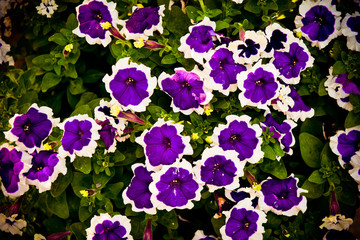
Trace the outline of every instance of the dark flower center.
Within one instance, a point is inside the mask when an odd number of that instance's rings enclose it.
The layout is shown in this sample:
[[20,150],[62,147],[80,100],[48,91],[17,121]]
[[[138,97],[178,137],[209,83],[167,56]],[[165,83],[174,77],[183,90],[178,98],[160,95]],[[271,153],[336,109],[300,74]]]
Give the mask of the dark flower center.
[[164,141],[164,143],[168,149],[171,148],[171,142],[169,138],[165,138]]
[[30,131],[31,124],[28,122],[26,122],[23,127],[23,130],[26,132],[24,133],[29,133]]
[[260,80],[255,81],[255,84],[259,86],[262,86],[264,84],[264,80],[262,79],[258,79]]
[[288,194],[288,192],[284,191],[280,193],[278,197],[282,199],[286,199]]
[[134,79],[129,77],[129,78],[126,79],[125,82],[127,85],[132,85],[136,82],[135,81]]
[[80,137],[80,139],[83,135],[84,133],[81,129],[80,131],[79,129],[78,134]]
[[96,20],[100,22],[102,20],[102,16],[100,11],[95,11],[94,14]]
[[291,63],[292,67],[294,67],[298,61],[299,60],[295,57],[293,57]]
[[6,223],[10,225],[12,225],[16,222],[14,221],[9,220],[11,219],[6,219]]
[[230,138],[231,141],[234,142],[239,140],[240,139],[240,135],[234,134],[232,134]]
[[186,88],[191,89],[191,85],[187,82],[186,81],[182,83],[182,86],[183,88],[188,87]]
[[243,221],[244,225],[244,229],[247,230],[248,230],[248,229],[250,225],[250,221],[247,219],[246,219]]
[[180,185],[181,181],[179,179],[175,179],[170,182],[170,186],[176,186]]
[[214,165],[212,169],[213,171],[217,170],[221,168],[221,164],[217,163],[215,164]]
[[315,17],[316,21],[317,22],[321,25],[323,25],[327,23],[326,18],[326,16],[322,15],[317,16]]

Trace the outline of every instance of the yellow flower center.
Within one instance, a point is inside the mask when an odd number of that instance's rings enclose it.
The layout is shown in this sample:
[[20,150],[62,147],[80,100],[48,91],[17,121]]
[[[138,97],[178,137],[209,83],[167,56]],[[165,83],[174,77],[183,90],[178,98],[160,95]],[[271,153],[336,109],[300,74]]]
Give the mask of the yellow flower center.
[[73,44],[69,43],[71,44],[67,44],[64,48],[65,51],[67,52],[71,52],[73,48]]
[[50,144],[48,143],[47,143],[43,145],[43,149],[47,151],[52,150],[52,148]]
[[111,22],[110,24],[107,20],[106,22],[101,22],[100,24],[103,29],[106,30],[110,29],[112,25],[111,26]]
[[121,110],[120,109],[118,105],[113,105],[110,109],[110,114],[113,116],[117,117]]
[[255,184],[254,183],[253,188],[255,191],[260,191],[261,189],[261,185],[259,184]]
[[145,44],[144,39],[140,38],[134,42],[134,46],[137,48],[143,48],[141,47],[145,46]]

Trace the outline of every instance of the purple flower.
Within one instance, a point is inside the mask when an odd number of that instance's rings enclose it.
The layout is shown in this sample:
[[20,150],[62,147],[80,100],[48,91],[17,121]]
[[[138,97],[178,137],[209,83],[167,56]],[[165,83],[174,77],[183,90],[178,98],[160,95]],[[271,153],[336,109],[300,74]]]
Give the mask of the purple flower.
[[264,51],[261,55],[261,57],[273,57],[274,50],[275,51],[288,51],[289,46],[292,42],[296,40],[292,33],[293,32],[288,29],[282,27],[282,26],[277,23],[272,23],[272,24],[266,27],[265,32],[268,42],[266,47]]
[[31,168],[31,156],[25,152],[19,150],[7,144],[0,145],[0,171],[1,187],[4,195],[9,197],[14,198],[18,197],[24,194],[30,187],[26,184],[26,180],[22,174],[26,172]]
[[201,197],[200,193],[202,189],[201,189],[199,185],[195,180],[193,175],[192,168],[191,164],[186,160],[182,160],[181,162],[178,161],[172,165],[167,166],[163,166],[161,170],[153,174],[153,182],[151,183],[149,188],[153,195],[152,194],[151,200],[157,209],[161,210],[165,210],[169,211],[175,208],[180,209],[190,209],[195,205],[190,201],[194,200],[199,201]]
[[146,165],[149,170],[159,169],[163,165],[170,165],[174,163],[177,159],[181,159],[183,155],[193,155],[193,150],[190,144],[190,136],[182,136],[181,133],[183,130],[184,126],[178,123],[165,122],[163,119],[159,119],[153,126],[150,130],[145,130],[135,141],[143,147],[145,151],[146,161],[145,160]]
[[134,175],[129,186],[124,190],[122,195],[123,197],[124,204],[131,204],[132,210],[136,212],[143,211],[149,214],[155,214],[156,210],[151,202],[151,198],[152,194],[149,189],[149,185],[153,180],[152,176],[151,176],[153,172],[148,171],[144,165],[139,163],[133,165],[132,168]]
[[147,106],[151,102],[150,98],[156,86],[157,82],[156,78],[151,76],[151,69],[144,65],[140,65],[135,63],[129,62],[129,57],[120,59],[119,59],[115,66],[112,67],[112,76],[106,75],[104,76],[103,81],[105,83],[106,91],[111,94],[112,99],[117,101],[125,110],[129,109],[136,112],[141,112],[145,111]]
[[245,66],[234,62],[233,53],[223,45],[213,51],[209,52],[207,62],[204,67],[206,72],[205,83],[206,87],[210,89],[217,90],[226,95],[237,90],[237,81],[236,77],[238,73],[246,70]]
[[240,186],[239,181],[239,177],[242,177],[244,174],[243,169],[246,162],[238,160],[238,153],[233,150],[224,151],[220,147],[216,147],[211,148],[207,148],[203,151],[201,160],[194,162],[195,166],[193,170],[196,177],[201,184],[206,184],[210,192],[214,192],[214,191],[223,187],[230,190],[234,190]]
[[239,98],[241,106],[253,106],[262,109],[267,110],[269,105],[271,104],[271,100],[276,98],[279,93],[279,84],[277,80],[279,73],[277,69],[273,65],[269,64],[263,65],[262,66],[260,62],[250,69],[250,70],[242,72],[237,76],[238,82],[238,86],[241,91]]
[[106,239],[133,240],[133,238],[130,234],[131,228],[130,220],[126,217],[121,215],[115,215],[112,217],[107,213],[102,213],[98,216],[94,216],[91,220],[91,224],[90,227],[86,229],[87,239],[90,240],[104,240]]
[[295,24],[298,29],[296,31],[301,31],[307,40],[312,42],[312,46],[318,46],[320,49],[326,47],[332,39],[336,38],[340,33],[340,18],[341,13],[337,11],[335,5],[331,5],[331,1],[320,1],[322,0],[315,1],[309,0],[305,0],[299,7],[299,12],[301,16],[297,16],[295,19]]
[[229,211],[223,212],[226,217],[226,221],[224,226],[220,228],[220,232],[223,240],[258,240],[262,239],[262,235],[265,231],[262,225],[267,221],[265,213],[252,207],[252,201],[248,198],[243,200],[238,203]]
[[179,68],[175,69],[175,74],[171,76],[163,72],[159,77],[159,84],[160,88],[173,98],[171,105],[175,113],[180,111],[184,114],[188,115],[195,111],[199,114],[202,114],[204,110],[199,106],[209,103],[213,96],[209,90],[204,87],[204,83],[202,79],[198,69],[196,68],[191,72],[187,72],[184,68]]
[[290,84],[298,84],[300,80],[300,72],[313,65],[314,58],[311,55],[307,49],[306,45],[300,41],[298,42],[294,42],[290,44],[290,48],[288,52],[278,51],[274,51],[274,58],[273,65],[278,69],[280,73],[279,78],[281,78],[285,83]]
[[87,42],[90,44],[102,44],[105,48],[111,41],[111,35],[110,31],[106,28],[104,28],[102,24],[108,23],[113,27],[120,23],[120,20],[118,18],[118,13],[116,9],[116,3],[110,2],[105,1],[107,0],[85,0],[82,4],[76,7],[77,17],[79,24],[80,25],[72,32],[80,37],[85,37]]
[[208,51],[214,47],[214,42],[213,38],[216,37],[215,29],[216,25],[215,22],[211,21],[208,17],[205,17],[203,21],[193,26],[189,26],[189,33],[184,36],[180,38],[181,45],[178,49],[179,51],[184,52],[184,57],[193,59],[199,63],[203,64],[204,57],[205,57]]
[[351,14],[347,13],[341,24],[341,31],[343,35],[347,37],[347,45],[348,49],[355,51],[360,51],[360,13],[356,11],[355,13]]
[[97,144],[96,140],[100,138],[98,131],[102,128],[94,120],[86,115],[77,115],[69,118],[58,126],[60,129],[64,130],[63,136],[61,140],[62,145],[59,149],[59,153],[61,157],[70,156],[71,161],[74,161],[75,155],[79,156],[88,157],[92,157],[92,155],[95,151]]
[[250,125],[251,118],[247,115],[243,115],[239,117],[234,115],[230,115],[226,117],[227,123],[226,125],[221,124],[214,128],[213,134],[211,137],[214,146],[218,146],[217,145],[225,151],[230,150],[235,150],[238,154],[238,158],[242,161],[247,161],[251,163],[255,163],[259,161],[265,154],[261,151],[262,138],[261,137],[262,131],[259,125]]
[[293,106],[289,108],[287,112],[285,112],[285,116],[286,115],[288,119],[291,119],[295,122],[299,120],[303,121],[307,118],[311,118],[314,114],[314,109],[311,108],[306,105],[303,101],[301,97],[293,86],[289,85],[290,90],[291,90],[287,97],[290,97],[293,101]]
[[351,160],[360,156],[360,126],[356,126],[342,131],[338,131],[335,136],[330,137],[330,147],[333,152],[338,156],[340,164],[343,168],[345,163],[350,163]]
[[44,106],[39,108],[34,102],[30,107],[26,113],[21,115],[17,114],[8,121],[12,127],[9,131],[4,133],[5,134],[5,138],[11,142],[15,141],[17,145],[23,149],[25,149],[30,152],[33,152],[36,148],[40,148],[43,142],[50,134],[53,128],[58,124],[60,120],[59,118],[55,119],[51,118],[53,114],[52,109]]
[[96,123],[101,126],[101,129],[99,131],[100,138],[102,139],[105,145],[105,151],[110,152],[115,152],[116,148],[116,143],[115,139],[117,135],[117,129],[115,128],[111,125],[109,120],[101,121],[97,120]]
[[282,180],[273,179],[269,178],[261,183],[261,194],[259,198],[259,208],[266,212],[271,211],[279,215],[292,216],[297,215],[299,211],[305,212],[307,207],[307,199],[299,194],[303,192],[308,192],[305,190],[297,187],[298,179],[293,177],[293,173],[291,176],[286,179]]
[[140,38],[147,40],[149,36],[152,36],[154,31],[159,31],[162,35],[163,31],[162,22],[162,18],[164,15],[165,5],[162,5],[158,7],[147,7],[143,8],[139,7],[135,7],[131,16],[128,20],[125,21],[124,26],[120,32],[126,35],[126,39],[132,39],[136,40]]

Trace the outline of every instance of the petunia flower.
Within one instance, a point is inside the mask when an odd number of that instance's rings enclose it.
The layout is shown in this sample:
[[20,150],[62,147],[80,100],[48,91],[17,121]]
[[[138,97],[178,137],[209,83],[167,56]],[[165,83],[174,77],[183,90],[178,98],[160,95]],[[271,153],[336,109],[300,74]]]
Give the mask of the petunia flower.
[[196,181],[193,173],[191,163],[183,159],[182,161],[177,161],[171,165],[167,165],[162,167],[161,171],[155,172],[152,176],[154,181],[150,184],[149,188],[152,193],[151,200],[155,207],[159,210],[165,210],[170,211],[173,209],[191,209],[194,205],[191,201],[199,201],[201,197],[200,193],[202,189]]
[[262,235],[265,231],[263,225],[267,221],[266,216],[264,212],[254,208],[250,199],[248,198],[239,202],[229,211],[222,212],[226,216],[225,225],[219,229],[223,240],[239,240],[237,239],[246,240],[263,240],[263,235]]
[[204,66],[204,70],[205,86],[210,89],[217,90],[225,95],[229,95],[229,92],[234,92],[237,88],[237,74],[241,72],[246,70],[245,66],[234,61],[233,54],[225,45],[221,45],[214,50],[210,50],[208,55],[206,57],[206,63]]
[[354,156],[353,156],[351,161],[350,164],[351,164],[353,168],[350,170],[349,171],[350,176],[358,183],[358,188],[360,193],[360,155],[356,155]]
[[251,64],[256,62],[259,60],[262,53],[265,49],[267,45],[267,40],[265,35],[263,31],[245,31],[245,33],[242,39],[230,42],[229,45],[229,50],[233,52],[234,52],[234,59],[237,63],[244,64]]
[[359,146],[360,138],[360,125],[350,128],[344,130],[346,131],[337,131],[336,135],[330,137],[330,147],[333,153],[334,153],[339,156],[338,157],[339,162],[342,167],[344,167],[344,164],[349,163],[353,158],[357,158],[357,156],[360,156],[360,150]]
[[244,115],[240,116],[230,115],[226,117],[227,123],[226,125],[220,124],[214,128],[213,135],[210,137],[213,142],[212,146],[217,146],[217,145],[225,151],[230,150],[235,150],[238,154],[240,161],[246,161],[252,163],[257,163],[262,157],[263,159],[264,154],[261,150],[262,138],[261,139],[262,131],[259,125],[251,124],[250,125],[251,117]]
[[305,44],[300,40],[291,43],[288,51],[277,51],[279,50],[274,51],[274,61],[272,62],[277,69],[278,69],[280,73],[279,78],[283,80],[287,84],[298,84],[300,81],[300,73],[309,67],[312,67],[314,60],[307,48]]
[[190,58],[194,59],[197,63],[204,64],[204,58],[210,49],[214,48],[214,41],[216,38],[217,34],[215,33],[216,23],[212,21],[206,16],[201,22],[193,26],[189,26],[189,33],[184,36],[183,35],[180,39],[181,44],[178,50],[184,53],[184,58]]
[[26,228],[27,223],[25,220],[21,219],[16,220],[16,218],[18,215],[19,214],[14,214],[8,217],[2,213],[0,213],[0,230],[2,231],[11,233],[13,235],[18,235],[22,236],[23,232],[21,231],[25,226]]
[[110,77],[107,73],[102,80],[105,84],[106,91],[110,94],[112,99],[118,103],[123,106],[124,110],[131,110],[137,112],[142,112],[146,110],[146,108],[150,102],[150,98],[157,84],[157,80],[156,77],[151,77],[151,69],[145,65],[141,65],[131,62],[129,64],[129,57],[119,59],[116,64],[112,68],[112,74]]
[[238,153],[233,150],[229,150],[225,151],[221,148],[217,146],[205,149],[202,154],[201,160],[194,162],[195,166],[193,169],[195,175],[199,183],[206,185],[209,189],[210,192],[214,192],[216,190],[224,187],[225,189],[234,190],[240,186],[239,177],[242,177],[244,174],[243,169],[245,165],[246,161],[240,161],[238,157]]
[[136,40],[140,38],[147,40],[149,36],[153,36],[153,32],[157,31],[161,34],[163,33],[162,20],[164,16],[165,5],[161,5],[157,7],[136,7],[138,6],[133,7],[133,12],[128,20],[123,23],[124,26],[120,32],[120,33],[125,35],[127,39],[131,39]]
[[121,23],[118,17],[118,13],[116,9],[116,3],[112,2],[108,2],[105,0],[85,0],[82,4],[76,7],[77,17],[79,24],[80,25],[72,32],[80,37],[85,37],[86,41],[91,45],[96,44],[102,44],[105,48],[111,41],[111,30],[116,31],[116,25]]
[[186,115],[190,115],[194,111],[201,115],[205,110],[199,105],[205,105],[209,103],[213,96],[210,90],[205,87],[203,79],[202,74],[196,66],[191,72],[187,72],[184,68],[176,68],[175,73],[171,76],[164,72],[160,74],[159,79],[159,84],[160,88],[168,94],[172,99],[171,107],[173,108],[174,112],[181,112]]
[[26,113],[21,115],[16,113],[9,121],[9,122],[12,127],[9,131],[5,132],[5,138],[11,142],[15,142],[20,148],[32,152],[36,149],[40,149],[43,142],[50,134],[53,128],[60,122],[60,118],[53,119],[52,116],[53,114],[52,109],[44,106],[39,108],[37,104],[35,103],[31,105]]
[[239,97],[240,103],[242,107],[247,106],[251,106],[266,110],[271,103],[272,100],[276,98],[279,94],[279,88],[280,86],[277,80],[279,75],[279,71],[271,64],[262,65],[260,62],[247,71],[242,72],[237,75],[238,82],[238,86],[241,91]]
[[351,16],[348,12],[342,21],[341,26],[341,31],[343,35],[347,37],[347,46],[349,50],[358,51],[360,51],[360,14],[357,10],[355,13],[351,14]]
[[42,0],[39,6],[36,6],[36,10],[38,11],[38,14],[42,15],[46,15],[47,18],[51,18],[54,13],[58,8],[58,6],[55,2],[55,0]]
[[205,235],[203,230],[197,230],[195,233],[193,238],[191,239],[194,240],[216,240],[219,239],[213,236],[212,235],[208,236]]
[[0,146],[0,170],[1,188],[4,195],[9,197],[14,198],[18,197],[24,194],[29,188],[28,184],[26,184],[26,180],[23,174],[27,172],[31,167],[31,156],[27,153],[23,151],[19,151],[18,149],[13,147],[8,144],[4,144]]
[[0,64],[2,64],[8,62],[10,66],[14,66],[14,62],[13,57],[8,55],[8,52],[10,52],[10,45],[6,43],[0,38]]
[[173,123],[170,121],[165,122],[163,119],[158,119],[158,121],[154,124],[150,130],[145,130],[135,141],[139,144],[144,148],[146,158],[145,162],[147,169],[152,170],[158,170],[164,165],[169,165],[173,164],[176,160],[181,159],[183,155],[193,155],[193,150],[190,144],[190,136],[182,136],[181,133],[184,127],[181,123]]
[[303,192],[308,192],[305,190],[297,187],[298,179],[294,178],[293,174],[284,180],[280,180],[269,178],[261,183],[261,193],[258,204],[260,209],[266,212],[271,211],[278,215],[293,216],[297,215],[299,211],[305,212],[307,208],[307,199],[299,194]]
[[284,113],[288,112],[289,108],[293,108],[295,104],[294,99],[293,100],[290,96],[291,91],[292,91],[289,85],[285,84],[284,84],[280,82],[279,96],[271,101],[271,106],[276,110]]
[[152,174],[153,172],[147,170],[144,164],[137,163],[137,164],[132,165],[132,168],[134,175],[129,186],[124,190],[122,196],[124,204],[131,204],[133,211],[138,212],[144,211],[148,214],[156,214],[156,209],[152,203],[151,200],[152,193],[150,192],[149,187],[150,183],[153,181]]
[[341,12],[337,11],[335,5],[331,5],[331,1],[325,1],[319,0],[315,1],[311,0],[304,0],[299,7],[299,14],[302,16],[296,16],[295,21],[296,31],[301,31],[305,38],[310,41],[313,47],[316,46],[321,49],[327,46],[331,40],[335,38],[341,34],[340,27],[341,16]]
[[97,141],[100,137],[98,132],[101,128],[100,124],[99,126],[92,118],[85,114],[71,117],[67,119],[62,123],[58,127],[64,131],[63,136],[61,140],[62,145],[58,151],[61,157],[65,158],[66,156],[70,156],[71,162],[73,162],[76,156],[83,157],[91,157],[95,152],[97,145]]
[[94,216],[91,220],[90,224],[91,223],[90,227],[86,229],[86,234],[87,240],[92,240],[115,239],[122,239],[133,240],[133,238],[130,234],[131,228],[130,220],[125,216],[119,215],[115,215],[112,217],[107,213],[102,213],[98,216]]
[[57,178],[60,172],[64,175],[67,173],[66,160],[58,155],[58,153],[51,151],[42,151],[36,152],[36,151],[31,154],[32,158],[31,162],[32,166],[24,175],[26,178],[26,182],[30,185],[35,185],[38,190],[39,188],[39,193],[50,190],[52,184]]

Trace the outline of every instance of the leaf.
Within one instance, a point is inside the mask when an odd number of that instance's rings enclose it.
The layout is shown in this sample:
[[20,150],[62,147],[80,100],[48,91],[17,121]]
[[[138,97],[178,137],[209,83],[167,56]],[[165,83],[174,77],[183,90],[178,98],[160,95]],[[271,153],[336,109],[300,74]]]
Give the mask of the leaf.
[[53,65],[54,61],[51,55],[47,54],[43,54],[45,55],[40,55],[32,59],[32,63],[42,68],[46,71],[51,71],[53,69]]
[[346,65],[341,61],[336,61],[334,65],[333,66],[333,70],[332,75],[335,76],[339,74],[343,74],[347,73],[346,69]]
[[337,162],[337,157],[332,151],[329,145],[329,142],[327,142],[322,150],[321,155],[321,167],[325,168],[330,167],[332,167],[333,164],[331,163],[336,162]]
[[197,17],[200,16],[198,12],[200,10],[192,6],[186,6],[186,14],[188,15],[189,19],[193,19],[191,20],[196,21]]
[[76,158],[73,163],[74,168],[79,171],[85,174],[89,174],[90,173],[92,168],[91,167],[91,158],[85,157],[76,157]]
[[271,174],[276,177],[280,179],[284,179],[287,178],[287,171],[282,159],[279,161],[277,161],[269,160],[265,158],[263,162],[260,164],[259,165],[261,170],[264,172]]
[[87,207],[82,206],[79,208],[78,217],[79,215],[79,220],[82,222],[86,221],[87,219],[95,213],[96,209],[97,208],[92,208],[92,210],[93,211],[89,212],[89,208]]
[[161,63],[162,64],[168,65],[175,64],[177,61],[176,57],[174,55],[168,54],[170,55],[166,55],[162,58]]
[[350,102],[353,106],[354,110],[353,108],[354,113],[359,114],[360,110],[360,95],[353,93],[351,93],[349,97]]
[[211,222],[214,230],[217,235],[219,236],[221,235],[220,230],[221,227],[225,225],[225,217],[224,215],[220,218],[211,218]]
[[327,79],[325,78],[320,82],[318,92],[319,97],[320,96],[325,96],[327,95],[327,91],[326,90],[324,84]]
[[301,155],[305,163],[310,167],[315,168],[319,168],[321,165],[320,154],[322,150],[323,146],[323,143],[316,137],[308,133],[304,132],[299,134],[299,140]]
[[75,236],[77,240],[85,240],[86,238],[85,233],[84,235],[85,231],[85,230],[87,227],[84,223],[80,222],[76,222],[78,223],[74,223],[70,225],[70,229],[71,231]]
[[52,194],[47,194],[46,202],[48,210],[53,213],[57,216],[63,219],[67,219],[69,216],[69,210],[66,198],[66,192],[64,191],[63,193],[56,198],[54,198],[50,195]]
[[325,183],[327,181],[326,178],[323,178],[323,174],[318,170],[316,170],[312,172],[308,179],[309,181],[313,183],[320,184]]
[[250,0],[245,4],[244,8],[246,11],[251,12],[257,14],[261,12],[261,8],[259,7],[257,3],[258,3],[258,0]]
[[107,184],[103,192],[104,196],[105,196],[111,199],[115,199],[119,197],[120,196],[118,196],[120,192],[124,186],[124,184],[123,182],[119,182],[117,183],[111,184]]
[[264,147],[263,145],[261,149],[264,153],[264,157],[267,158],[271,159],[272,160],[276,160],[276,156],[277,156],[275,152],[272,147],[268,145],[264,145]]
[[61,195],[66,189],[71,182],[73,177],[73,175],[72,171],[70,167],[67,168],[67,175],[59,174],[58,177],[54,183],[53,181],[50,191],[51,195],[55,198]]
[[92,177],[91,175],[87,175],[79,172],[74,172],[73,181],[72,179],[71,185],[76,196],[77,196],[82,199],[82,195],[80,193],[81,190],[84,190],[91,189],[93,181],[92,182]]
[[360,125],[360,114],[356,114],[354,111],[350,111],[347,115],[346,120],[345,118],[344,128],[351,128],[355,126]]
[[76,108],[80,107],[81,105],[85,105],[89,103],[92,100],[97,98],[97,95],[95,93],[91,92],[86,92],[82,94],[80,99],[79,101],[75,107]]
[[83,105],[77,108],[71,113],[70,117],[75,116],[79,114],[86,114],[90,117],[92,118],[93,116],[92,112],[89,106],[87,105]]
[[215,31],[219,31],[223,29],[227,28],[231,25],[230,24],[224,21],[218,20],[220,21],[216,21],[216,27]]
[[324,184],[319,184],[313,183],[308,180],[306,180],[302,186],[303,189],[308,190],[308,193],[304,193],[301,195],[303,195],[307,198],[315,199],[321,197],[324,191]]
[[86,90],[83,86],[83,82],[81,78],[76,78],[78,79],[72,80],[71,79],[70,84],[68,88],[71,94],[73,95],[77,95],[85,92]]
[[150,113],[154,121],[156,121],[159,119],[157,118],[162,118],[162,114],[163,115],[168,113],[162,108],[158,106],[152,106],[154,105],[150,106],[147,109]]
[[70,30],[71,30],[75,29],[78,25],[78,22],[74,13],[71,13],[68,17],[66,23],[66,28]]
[[105,172],[102,172],[98,174],[93,174],[92,176],[93,182],[97,187],[98,188],[104,188],[111,178],[115,175],[115,171],[114,168],[110,168],[111,174],[109,177]]
[[50,36],[48,40],[56,43],[61,46],[64,46],[68,44],[68,40],[63,34],[59,33],[56,33],[51,36]]
[[76,79],[78,76],[75,66],[76,65],[70,64],[66,67],[65,66],[65,70],[64,73],[66,77],[70,77],[71,78]]
[[46,92],[49,89],[57,85],[61,82],[62,78],[62,77],[57,75],[52,72],[48,72],[43,76],[41,86],[41,90],[42,92]]
[[178,227],[178,220],[176,214],[174,210],[167,212],[164,214],[159,213],[159,218],[158,223],[159,223],[164,226],[170,229],[177,229]]
[[188,27],[190,24],[189,18],[181,11],[180,7],[176,6],[172,6],[171,11],[170,11],[168,16],[165,19],[166,24],[166,28],[171,32],[181,36],[185,35],[188,31]]
[[94,83],[98,81],[99,80],[104,77],[105,73],[99,71],[94,69],[90,69],[86,71],[84,75],[82,75],[82,78],[84,83]]
[[198,126],[202,124],[203,120],[203,119],[200,114],[199,116],[197,113],[193,113],[190,115],[190,119],[191,123],[195,126]]
[[347,205],[351,206],[355,206],[356,204],[357,196],[358,192],[357,185],[355,182],[342,182],[341,186],[342,188],[341,192],[338,195],[337,193],[339,201]]

